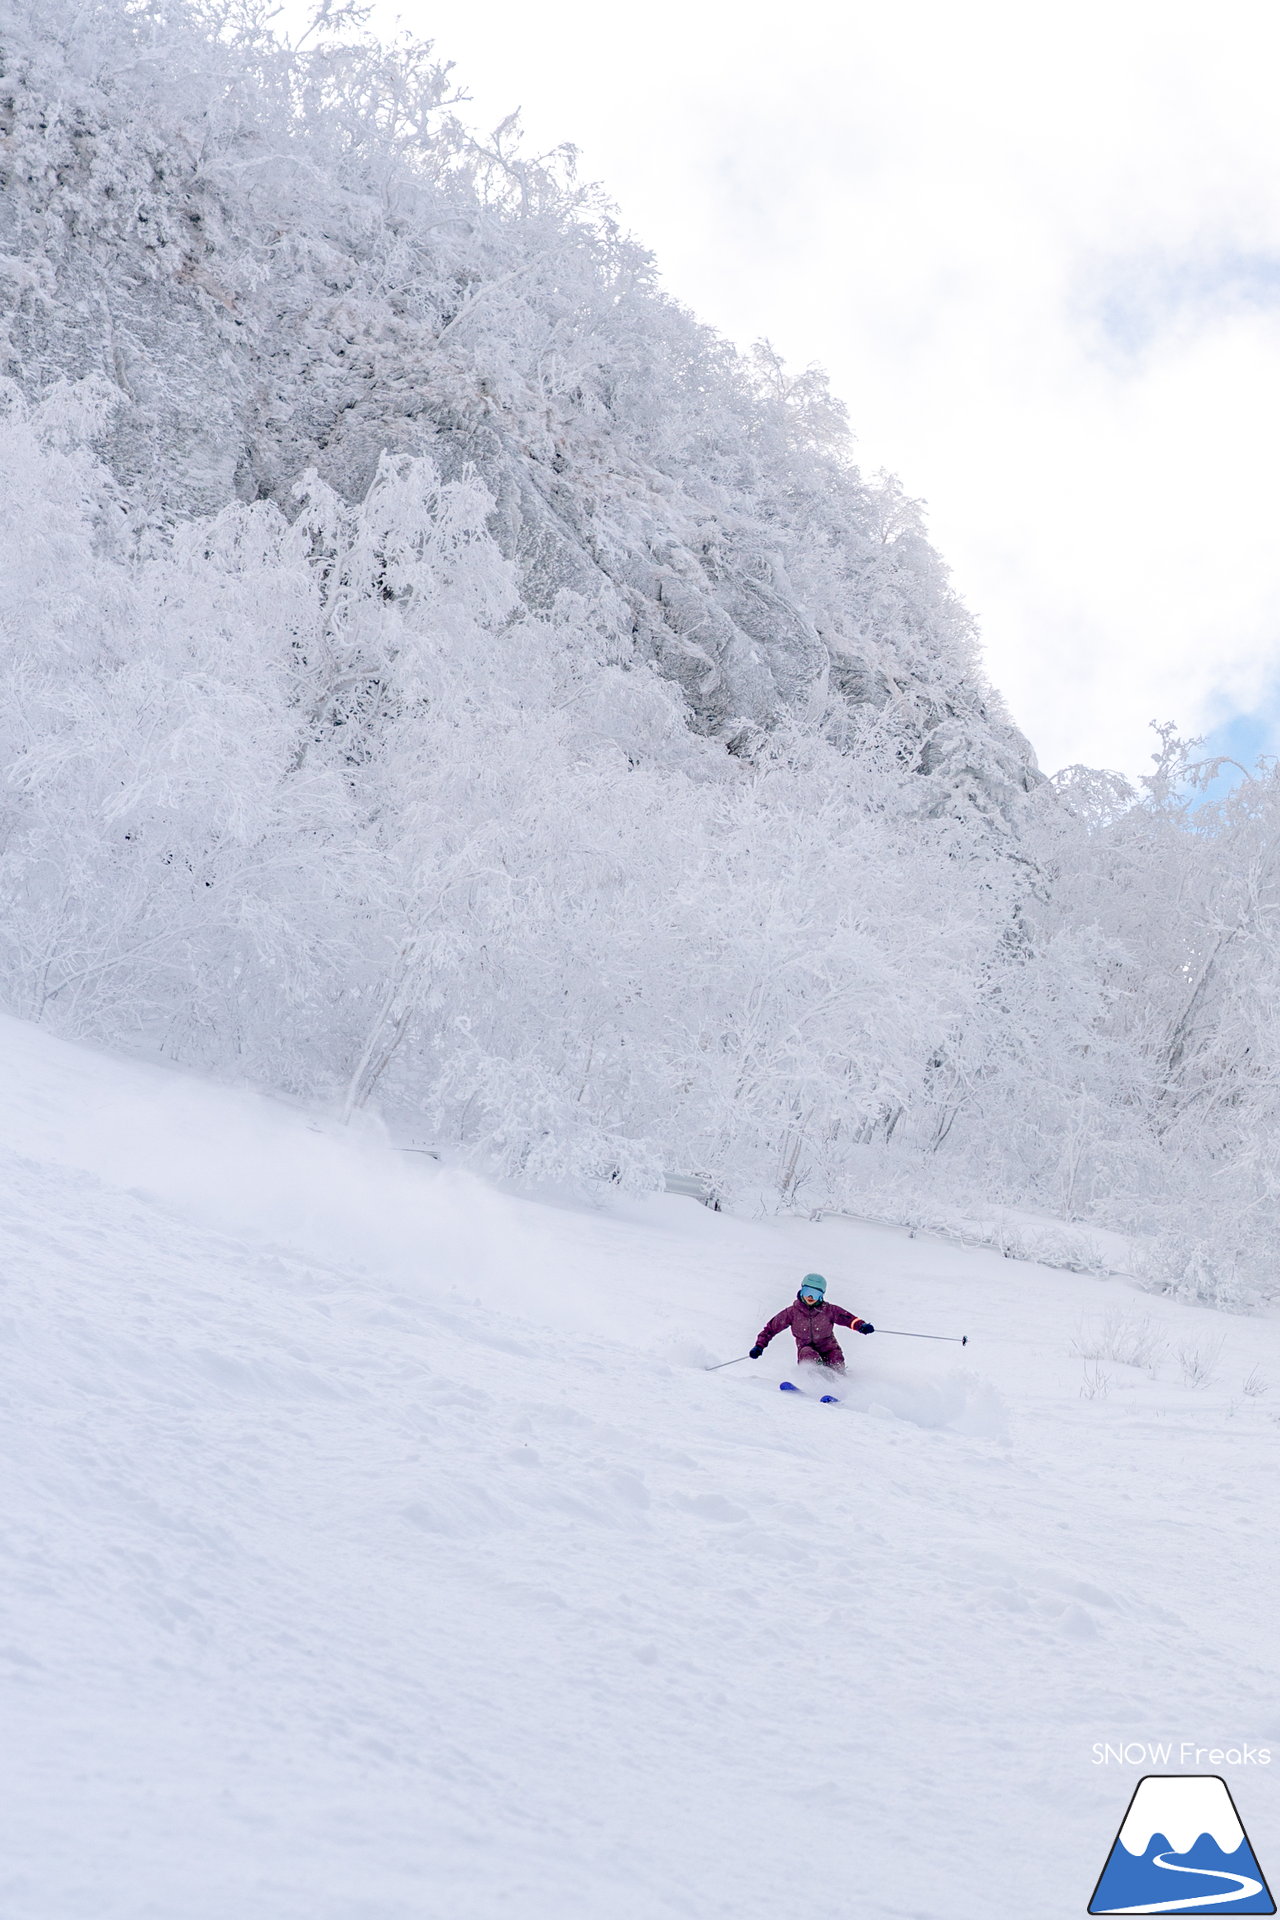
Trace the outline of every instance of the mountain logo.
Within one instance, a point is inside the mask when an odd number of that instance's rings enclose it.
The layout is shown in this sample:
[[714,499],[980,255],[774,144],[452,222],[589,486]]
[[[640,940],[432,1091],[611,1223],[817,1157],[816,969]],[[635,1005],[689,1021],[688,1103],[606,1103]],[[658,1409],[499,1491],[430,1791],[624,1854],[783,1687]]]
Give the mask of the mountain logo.
[[1144,1776],[1138,1783],[1087,1910],[1089,1914],[1274,1915],[1276,1907],[1224,1780],[1218,1776]]

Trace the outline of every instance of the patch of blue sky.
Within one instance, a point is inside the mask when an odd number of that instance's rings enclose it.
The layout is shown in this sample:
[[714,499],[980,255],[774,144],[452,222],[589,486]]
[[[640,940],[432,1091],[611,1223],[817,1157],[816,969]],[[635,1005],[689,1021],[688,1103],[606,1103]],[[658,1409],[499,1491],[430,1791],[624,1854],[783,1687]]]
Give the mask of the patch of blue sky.
[[1224,761],[1215,780],[1205,789],[1203,799],[1221,798],[1237,784],[1247,771],[1252,771],[1260,757],[1280,754],[1280,688],[1265,706],[1247,713],[1239,713],[1220,723],[1205,735],[1200,757],[1204,759],[1223,757]]
[[1236,311],[1280,309],[1280,253],[1227,250],[1208,256],[1135,255],[1093,264],[1081,302],[1111,350],[1125,356],[1140,356],[1168,329],[1189,323],[1201,323]]

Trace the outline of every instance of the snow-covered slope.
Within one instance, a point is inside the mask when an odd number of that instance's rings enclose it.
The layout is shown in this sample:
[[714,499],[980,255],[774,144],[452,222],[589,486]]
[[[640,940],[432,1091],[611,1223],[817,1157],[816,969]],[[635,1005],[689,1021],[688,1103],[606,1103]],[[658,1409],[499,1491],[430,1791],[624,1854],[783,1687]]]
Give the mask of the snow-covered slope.
[[[650,1920],[796,1911],[843,1920],[1053,1920],[1084,1908],[1134,1779],[1092,1763],[1095,1740],[1280,1741],[1273,1659],[1261,1652],[1258,1610],[1275,1585],[1273,1399],[1240,1391],[1252,1368],[1280,1387],[1280,1335],[1271,1321],[1233,1319],[889,1231],[718,1216],[674,1197],[590,1210],[519,1198],[279,1105],[87,1051],[9,1021],[0,1026],[6,1481],[2,1910],[8,1920]],[[778,1393],[779,1357],[713,1374],[815,1266],[836,1298],[884,1325],[970,1333],[968,1350],[877,1337],[857,1343],[847,1404],[833,1408]],[[1103,1360],[1111,1389],[1086,1400],[1075,1342],[1122,1309],[1171,1342],[1155,1376]],[[1280,1848],[1280,1804],[1265,1767],[1249,1766],[1232,1783],[1261,1859]],[[1186,1385],[1177,1349],[1208,1356],[1222,1339],[1213,1382]]]

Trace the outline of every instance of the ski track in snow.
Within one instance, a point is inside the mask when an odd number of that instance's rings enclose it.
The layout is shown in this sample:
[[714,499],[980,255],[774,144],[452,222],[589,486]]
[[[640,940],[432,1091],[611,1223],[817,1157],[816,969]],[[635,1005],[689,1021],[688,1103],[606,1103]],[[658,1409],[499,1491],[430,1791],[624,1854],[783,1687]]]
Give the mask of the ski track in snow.
[[[1268,1403],[1239,1402],[1238,1382],[1255,1362],[1280,1383],[1280,1334],[1272,1319],[1235,1319],[883,1229],[716,1217],[686,1200],[542,1205],[317,1125],[284,1105],[82,1049],[1,1021],[0,1357],[6,1370],[5,1756],[0,1910],[7,1920],[703,1920],[800,1910],[823,1920],[987,1920],[998,1884],[1002,1910],[1044,1920],[1083,1910],[1134,1780],[1089,1761],[1094,1740],[1279,1738],[1273,1637],[1260,1624],[1278,1571],[1271,1515],[1277,1425]],[[777,1392],[789,1352],[712,1375],[701,1368],[744,1347],[809,1268],[828,1274],[830,1297],[875,1320],[971,1334],[968,1350],[850,1337],[845,1403],[832,1409]],[[1080,1400],[1079,1321],[1120,1305],[1150,1313],[1179,1340],[1227,1338],[1217,1386],[1200,1392],[1122,1368],[1106,1401]],[[1280,1823],[1267,1770],[1249,1769],[1245,1818],[1264,1862]]]

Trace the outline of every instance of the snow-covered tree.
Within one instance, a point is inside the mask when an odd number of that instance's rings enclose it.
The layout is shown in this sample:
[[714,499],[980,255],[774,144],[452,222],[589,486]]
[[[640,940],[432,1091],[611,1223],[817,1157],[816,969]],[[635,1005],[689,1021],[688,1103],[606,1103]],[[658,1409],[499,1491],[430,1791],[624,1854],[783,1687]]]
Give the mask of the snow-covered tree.
[[517,1178],[650,1184],[675,1167],[734,1191],[829,1206],[896,1189],[917,1216],[938,1194],[982,1193],[1153,1235],[1153,1271],[1221,1299],[1259,1272],[1280,1220],[1276,770],[1264,767],[1215,804],[1171,734],[1144,788],[1081,769],[1046,783],[979,672],[973,628],[900,488],[857,472],[841,410],[817,372],[790,373],[767,346],[742,357],[658,290],[650,261],[563,153],[530,158],[510,123],[479,144],[451,116],[451,78],[426,47],[368,40],[351,8],[322,8],[316,32],[290,49],[256,5],[137,0],[0,0],[0,984],[21,1012],[333,1103],[409,1114],[442,1148]]

